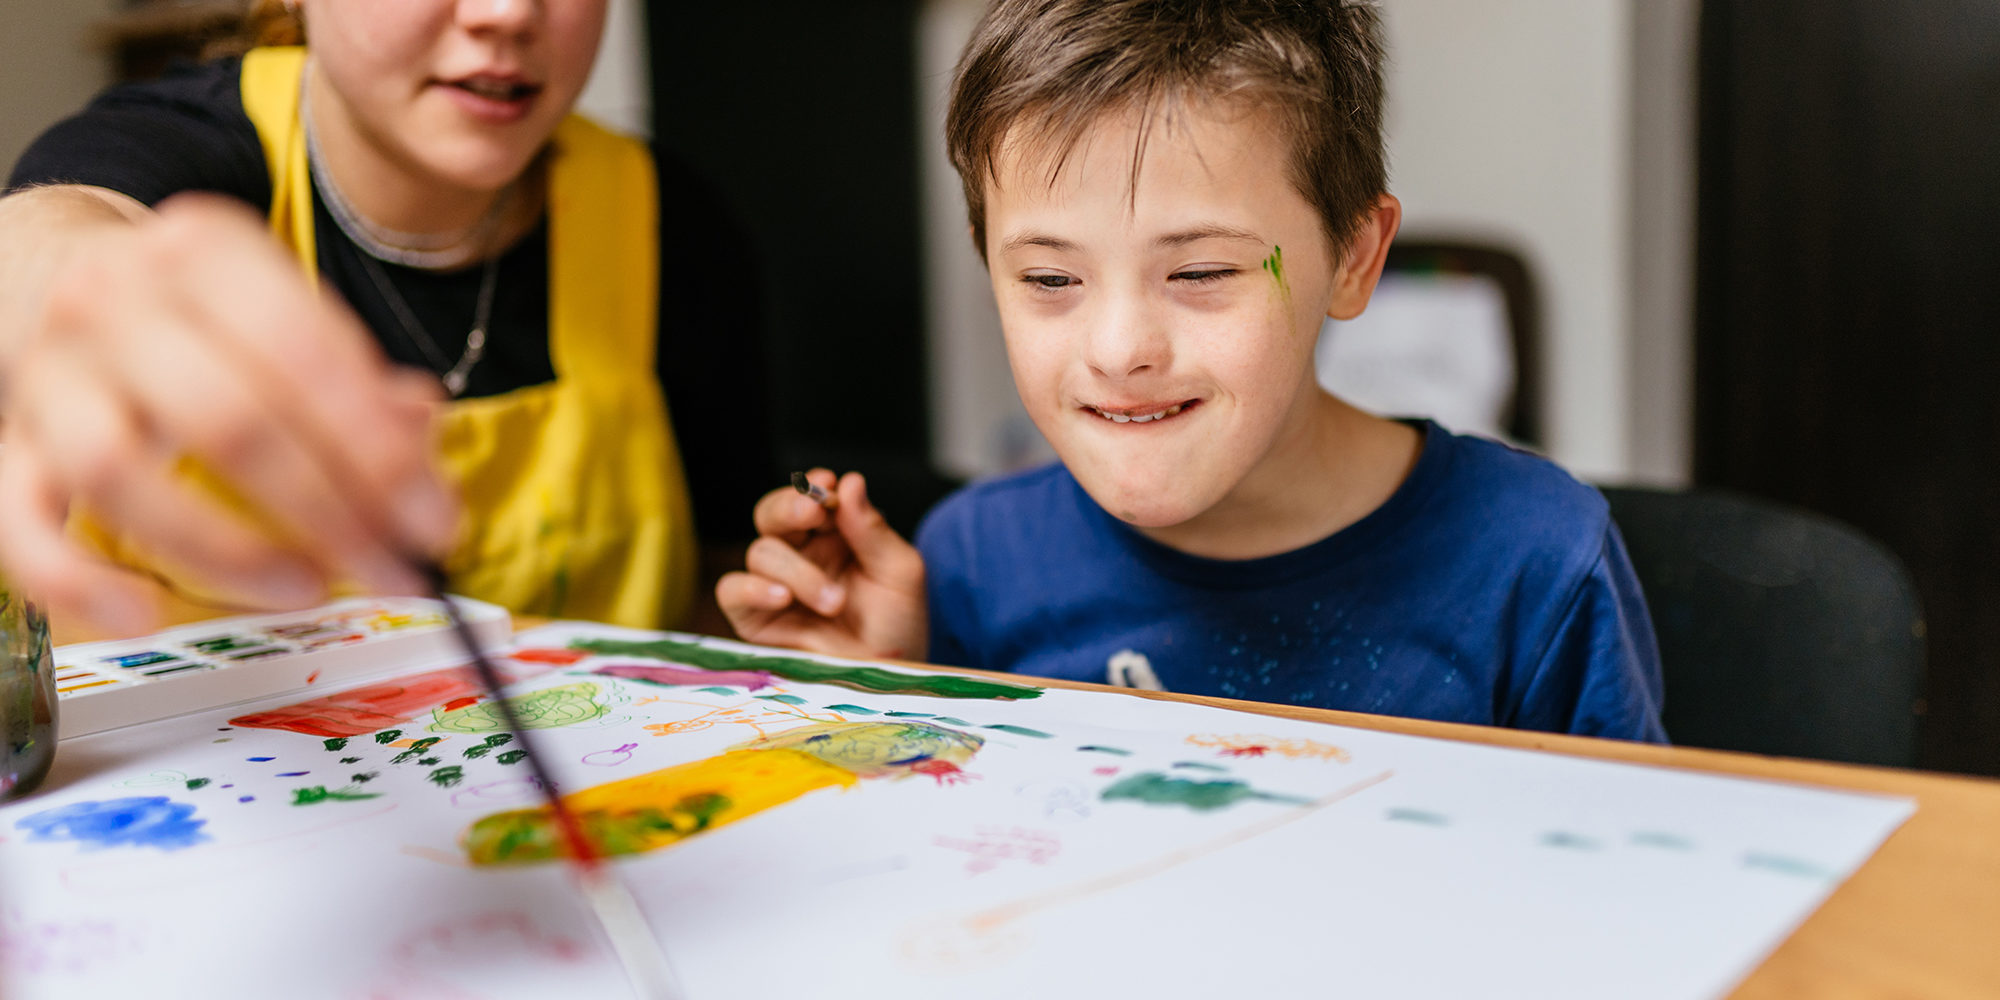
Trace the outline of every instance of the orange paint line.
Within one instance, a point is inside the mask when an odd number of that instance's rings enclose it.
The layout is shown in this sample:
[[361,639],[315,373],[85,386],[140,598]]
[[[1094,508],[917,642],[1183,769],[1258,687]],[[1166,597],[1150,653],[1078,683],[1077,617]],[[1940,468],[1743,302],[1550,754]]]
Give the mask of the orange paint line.
[[1036,912],[1124,886],[1154,876],[1192,860],[1224,850],[1315,814],[1323,809],[1390,778],[1394,771],[1384,771],[1282,815],[1226,834],[1201,844],[1168,853],[1112,873],[985,910],[963,919],[964,925],[975,932],[990,932],[1008,923]]
[[68,693],[95,687],[109,685],[117,683],[115,680],[100,680],[94,682],[74,685],[67,687],[59,687],[57,690],[59,694]]

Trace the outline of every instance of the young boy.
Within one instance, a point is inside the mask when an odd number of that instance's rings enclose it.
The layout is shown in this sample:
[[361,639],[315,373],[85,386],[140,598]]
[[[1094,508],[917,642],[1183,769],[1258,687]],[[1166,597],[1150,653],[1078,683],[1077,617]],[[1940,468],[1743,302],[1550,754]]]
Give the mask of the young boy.
[[1659,741],[1661,682],[1646,608],[1603,498],[1544,460],[1422,421],[1396,422],[1364,414],[1317,387],[1312,356],[1322,317],[1351,318],[1364,310],[1399,222],[1400,204],[1384,192],[1380,41],[1372,7],[1338,0],[997,0],[966,49],[954,85],[946,137],[967,196],[973,239],[989,265],[1018,392],[1062,463],[964,489],[927,516],[912,550],[869,506],[861,476],[814,471],[833,509],[786,489],[760,500],[747,570],[718,585],[720,602],[744,638],[843,654],[923,656],[941,663],[1360,711]]

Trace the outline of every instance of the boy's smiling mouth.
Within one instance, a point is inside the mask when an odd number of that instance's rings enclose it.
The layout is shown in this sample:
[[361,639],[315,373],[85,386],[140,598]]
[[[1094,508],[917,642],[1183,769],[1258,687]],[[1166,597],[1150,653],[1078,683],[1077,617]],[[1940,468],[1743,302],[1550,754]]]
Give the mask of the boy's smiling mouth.
[[1149,423],[1164,420],[1188,411],[1199,404],[1200,399],[1189,399],[1171,403],[1152,403],[1135,406],[1101,406],[1090,404],[1082,404],[1080,409],[1114,423]]

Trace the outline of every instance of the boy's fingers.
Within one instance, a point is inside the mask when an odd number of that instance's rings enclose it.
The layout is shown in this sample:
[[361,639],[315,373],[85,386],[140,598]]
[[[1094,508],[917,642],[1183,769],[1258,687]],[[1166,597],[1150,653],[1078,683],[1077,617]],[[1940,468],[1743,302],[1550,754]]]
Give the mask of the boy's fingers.
[[870,576],[899,589],[922,589],[923,563],[918,551],[900,536],[868,500],[865,479],[860,473],[850,473],[839,481],[840,505],[835,517],[841,534],[853,551],[855,559]]
[[783,610],[793,604],[794,596],[790,589],[781,584],[750,572],[736,571],[725,574],[718,579],[716,593],[718,603],[733,620],[740,613],[746,615],[759,612],[774,613]]
[[12,433],[0,456],[0,510],[7,514],[0,522],[0,556],[10,588],[37,601],[48,614],[82,623],[87,629],[115,636],[138,635],[153,630],[159,612],[138,580],[84,551],[64,534],[67,500],[49,478],[34,446]]
[[759,499],[753,513],[753,523],[759,535],[780,537],[797,540],[827,523],[828,513],[809,498],[786,486],[771,491]]
[[789,545],[768,536],[755,540],[747,551],[746,568],[751,573],[784,586],[802,603],[825,616],[832,617],[839,613],[846,599],[845,589],[831,579],[821,567]]

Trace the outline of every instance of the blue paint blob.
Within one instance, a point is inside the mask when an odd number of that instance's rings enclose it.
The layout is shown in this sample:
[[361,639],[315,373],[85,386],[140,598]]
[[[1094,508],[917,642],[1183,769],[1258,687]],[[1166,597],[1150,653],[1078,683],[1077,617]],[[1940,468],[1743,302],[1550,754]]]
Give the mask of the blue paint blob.
[[47,842],[73,841],[90,851],[118,846],[151,847],[163,850],[179,850],[211,839],[201,829],[207,821],[193,818],[194,805],[175,803],[160,795],[78,803],[40,812],[18,821],[15,826],[30,833],[30,841]]
[[266,762],[274,760],[276,757],[268,756],[247,757],[246,760],[253,762]]
[[254,801],[255,797],[251,795],[243,795],[238,798],[239,803],[245,803]]
[[295,777],[308,775],[311,772],[303,771],[297,772],[281,772],[274,776],[282,777]]

